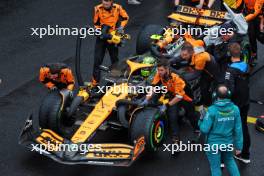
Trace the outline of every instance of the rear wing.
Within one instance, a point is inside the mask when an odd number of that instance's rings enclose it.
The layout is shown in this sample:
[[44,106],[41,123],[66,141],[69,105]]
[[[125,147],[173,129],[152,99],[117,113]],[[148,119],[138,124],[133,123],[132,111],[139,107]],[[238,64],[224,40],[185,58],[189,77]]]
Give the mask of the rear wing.
[[178,7],[177,5],[175,12],[168,16],[169,19],[175,20],[179,22],[190,24],[200,25],[205,26],[211,26],[220,24],[224,22],[229,19],[228,17],[228,13],[226,12],[213,10],[205,9],[199,9],[194,7],[179,5]]
[[204,26],[212,26],[219,25],[225,22],[230,21],[231,21],[236,25],[237,29],[237,33],[242,34],[246,34],[248,29],[248,25],[242,13],[238,13],[238,14],[234,13],[230,7],[225,3],[223,3],[227,11],[228,12],[205,9],[199,9],[194,7],[184,6],[178,5],[175,11],[175,12],[168,16],[169,19],[184,23],[197,25]]

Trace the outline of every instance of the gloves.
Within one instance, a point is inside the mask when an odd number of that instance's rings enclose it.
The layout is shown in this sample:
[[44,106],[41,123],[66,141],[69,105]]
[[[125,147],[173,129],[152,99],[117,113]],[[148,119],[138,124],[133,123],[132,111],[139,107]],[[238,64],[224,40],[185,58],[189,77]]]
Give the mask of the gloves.
[[200,120],[203,120],[206,114],[206,110],[203,108],[199,111],[200,115]]
[[162,114],[165,114],[167,109],[167,106],[169,105],[165,104],[160,106],[159,105],[159,109]]
[[124,32],[124,28],[121,26],[117,28],[117,32],[121,34],[125,33]]
[[69,94],[70,98],[73,98],[73,91],[70,91]]
[[101,28],[102,35],[100,37],[101,40],[109,40],[113,37],[112,36],[110,33],[109,35],[109,31],[111,27],[107,25],[102,25],[102,30]]
[[102,34],[100,37],[101,40],[111,40],[113,36],[110,34]]
[[140,103],[139,102],[139,106],[147,106],[149,103],[150,102],[146,99]]

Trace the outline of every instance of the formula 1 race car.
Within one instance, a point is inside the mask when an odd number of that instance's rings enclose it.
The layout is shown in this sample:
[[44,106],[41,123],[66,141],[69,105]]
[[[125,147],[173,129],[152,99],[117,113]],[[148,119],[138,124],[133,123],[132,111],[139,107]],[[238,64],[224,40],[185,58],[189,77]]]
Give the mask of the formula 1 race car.
[[[28,118],[20,136],[20,143],[61,163],[68,164],[88,164],[118,166],[128,166],[135,161],[144,150],[149,151],[156,151],[159,146],[164,140],[167,123],[166,116],[162,115],[156,105],[141,108],[138,104],[141,95],[129,90],[129,84],[133,83],[138,83],[133,74],[143,68],[153,67],[153,65],[137,63],[130,60],[125,61],[129,68],[130,72],[125,72],[124,76],[120,77],[114,70],[109,73],[108,82],[111,78],[113,84],[106,89],[104,93],[93,92],[89,86],[80,86],[77,96],[71,99],[66,90],[59,91],[51,91],[44,99],[40,108],[39,115],[39,127],[36,129],[32,128],[34,123],[32,116]],[[91,143],[98,130],[108,128],[106,127],[123,128],[128,131],[130,138],[130,143]],[[67,150],[60,150],[62,145],[67,145],[70,149],[86,145],[90,147],[86,152]],[[114,77],[119,78],[114,81]]]
[[[140,155],[144,151],[148,151],[152,152],[157,150],[159,146],[163,143],[167,129],[167,119],[165,114],[160,113],[159,106],[168,101],[162,96],[157,103],[150,104],[146,107],[141,107],[140,103],[146,94],[145,88],[142,93],[138,93],[138,90],[130,89],[131,85],[137,88],[148,86],[153,75],[146,74],[151,70],[155,70],[155,64],[144,63],[143,60],[148,55],[142,55],[131,57],[109,69],[102,67],[100,69],[107,72],[104,78],[106,85],[97,93],[89,84],[85,85],[81,75],[80,67],[82,38],[79,36],[77,41],[75,67],[77,82],[79,87],[77,94],[73,97],[71,93],[67,90],[55,91],[50,91],[42,102],[39,112],[39,124],[37,128],[32,127],[36,124],[32,114],[27,120],[21,133],[19,143],[29,148],[53,159],[58,162],[66,164],[85,164],[98,165],[121,166],[130,166]],[[129,135],[128,141],[107,143],[103,141],[93,143],[98,131],[106,130],[107,128],[120,129],[126,130]],[[191,74],[177,70],[177,73],[181,75],[188,83],[186,92],[195,100],[200,100],[199,85],[199,75]],[[112,39],[108,41],[117,44],[123,43],[121,41],[131,38],[127,35],[121,35],[116,33],[112,33]],[[84,152],[79,150],[84,145],[89,149]]]
[[[244,37],[241,44],[243,53],[243,59],[248,62],[251,57],[250,47],[248,38],[246,34],[248,26],[242,14],[236,14],[226,5],[227,12],[216,11],[214,10],[198,9],[193,7],[183,6],[178,6],[175,11],[168,17],[170,21],[170,25],[165,27],[158,25],[153,24],[144,26],[138,35],[136,48],[137,54],[143,54],[150,51],[152,55],[159,57],[171,58],[180,56],[179,55],[182,44],[186,41],[190,42],[194,47],[196,53],[202,52],[206,50],[208,46],[205,46],[205,40],[213,39],[221,24],[226,23],[233,23],[236,28],[236,33],[240,34]],[[187,29],[198,29],[195,31],[204,31],[205,27],[207,28],[206,35],[199,34],[191,36],[188,31],[183,34],[180,32],[182,28]]]
[[[143,62],[144,58],[151,56],[142,55],[129,58],[110,68],[110,70],[102,66],[101,70],[108,72],[104,78],[107,83],[105,87],[96,92],[88,85],[84,85],[80,73],[79,65],[80,61],[76,59],[76,69],[77,79],[80,85],[77,95],[73,98],[67,90],[49,92],[42,102],[39,113],[39,125],[37,129],[33,129],[33,118],[31,115],[27,120],[20,136],[20,144],[47,156],[58,162],[66,164],[87,164],[98,165],[121,166],[129,166],[138,158],[143,151],[147,151],[152,152],[157,150],[159,146],[163,143],[167,129],[167,119],[165,114],[160,113],[159,106],[168,101],[162,96],[157,103],[142,107],[140,105],[146,94],[144,90],[140,92],[137,88],[142,87],[146,88],[149,84],[156,69],[155,63],[147,64]],[[93,143],[93,139],[96,138],[96,133],[100,130],[105,130],[108,128],[119,129],[123,129],[127,131],[129,135],[129,142],[123,143]],[[191,74],[177,70],[177,73],[184,77],[188,81],[186,92],[190,93],[189,96],[199,101],[199,75]],[[84,152],[76,149],[84,144],[90,148]],[[68,145],[68,150],[61,150],[61,148],[65,149],[64,145]],[[150,70],[153,74],[147,74]],[[130,87],[137,87],[131,90]],[[80,57],[79,53],[76,58]],[[70,150],[75,147],[75,150]]]

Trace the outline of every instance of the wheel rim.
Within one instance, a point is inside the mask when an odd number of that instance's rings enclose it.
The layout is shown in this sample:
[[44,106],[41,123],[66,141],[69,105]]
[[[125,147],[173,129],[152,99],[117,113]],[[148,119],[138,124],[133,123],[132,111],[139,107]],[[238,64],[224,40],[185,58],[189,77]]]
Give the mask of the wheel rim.
[[151,145],[154,149],[160,144],[163,139],[164,133],[164,122],[161,120],[157,120],[153,123],[151,133],[152,138],[151,136]]
[[160,125],[161,122],[160,121],[156,124],[154,133],[155,141],[158,141],[159,143],[160,138],[162,135],[162,127]]

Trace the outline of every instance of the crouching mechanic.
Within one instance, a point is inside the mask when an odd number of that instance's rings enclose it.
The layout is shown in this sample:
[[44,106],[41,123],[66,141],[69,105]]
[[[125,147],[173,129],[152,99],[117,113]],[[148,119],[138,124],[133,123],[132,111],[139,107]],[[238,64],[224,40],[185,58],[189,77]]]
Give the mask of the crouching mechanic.
[[108,50],[112,64],[114,64],[119,61],[118,60],[118,46],[115,45],[117,44],[109,43],[108,40],[111,40],[113,36],[109,33],[116,30],[118,31],[116,32],[123,33],[124,27],[127,25],[129,17],[127,13],[122,7],[123,6],[113,3],[113,0],[102,0],[102,4],[96,6],[94,10],[94,18],[93,20],[95,28],[100,29],[102,33],[101,36],[97,37],[95,46],[94,55],[94,60],[93,73],[92,84],[93,86],[97,86],[100,80],[100,71],[99,67],[102,63],[105,55],[106,49]]
[[[201,77],[200,84],[202,99],[202,103],[207,106],[211,104],[210,91],[212,87],[211,85],[214,83],[216,84],[220,82],[220,72],[218,63],[215,60],[213,56],[206,52],[202,52],[196,53],[193,46],[190,42],[185,42],[182,47],[181,50],[180,55],[180,59],[186,60],[188,62],[189,66],[193,67],[196,71],[201,72]],[[177,62],[178,58],[175,58],[175,60],[170,60],[170,61],[172,65],[176,62]]]
[[230,175],[235,176],[239,176],[240,174],[237,166],[233,156],[233,149],[236,149],[236,154],[240,154],[243,146],[243,139],[242,128],[239,110],[237,106],[232,103],[230,99],[231,93],[225,85],[219,85],[216,90],[213,94],[214,103],[209,107],[207,112],[204,118],[199,121],[199,126],[202,133],[206,135],[206,139],[205,143],[210,146],[210,150],[205,151],[210,164],[211,174],[213,176],[218,176],[222,175],[220,166],[221,164],[221,159],[223,160],[226,167]]
[[[171,73],[169,67],[169,62],[165,59],[161,59],[157,64],[157,72],[154,77],[152,81],[152,85],[153,87],[160,86],[165,86],[167,89],[167,94],[166,94],[169,99],[168,103],[161,106],[160,105],[160,109],[161,113],[167,113],[169,121],[169,125],[171,129],[172,135],[172,142],[176,144],[180,144],[179,125],[178,123],[179,119],[179,104],[181,104],[185,109],[188,117],[195,131],[196,130],[198,129],[198,120],[195,115],[194,107],[192,103],[192,99],[186,95],[184,90],[185,86],[185,82],[176,74],[175,73]],[[154,92],[147,94],[145,100],[139,105],[143,106],[147,106],[151,101],[157,101],[160,94],[154,94]]]
[[74,77],[71,70],[66,64],[60,63],[50,63],[52,64],[48,64],[40,68],[39,80],[49,89],[52,90],[54,90],[59,89],[57,90],[67,89],[71,91],[73,90],[74,86]]

